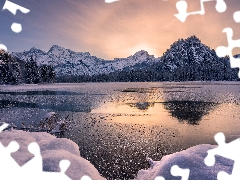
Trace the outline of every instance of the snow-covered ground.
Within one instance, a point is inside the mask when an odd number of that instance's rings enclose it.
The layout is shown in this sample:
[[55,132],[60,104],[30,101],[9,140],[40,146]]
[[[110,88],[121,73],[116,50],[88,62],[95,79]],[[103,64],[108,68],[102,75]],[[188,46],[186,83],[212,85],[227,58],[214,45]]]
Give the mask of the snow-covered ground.
[[[8,146],[9,143],[14,140],[18,142],[20,146],[19,151],[11,155],[21,166],[29,161],[33,156],[29,153],[27,149],[28,145],[32,142],[37,142],[40,147],[43,160],[43,170],[53,172],[59,172],[59,162],[64,159],[70,160],[71,164],[69,168],[66,173],[71,179],[75,180],[79,180],[82,176],[86,175],[90,177],[94,180],[99,180],[104,179],[94,167],[90,162],[80,157],[79,147],[75,143],[68,139],[62,138],[57,138],[49,134],[42,132],[26,132],[18,130],[14,130],[10,131],[7,131],[0,133],[0,141],[4,146]],[[190,168],[190,175],[189,179],[208,180],[216,179],[218,172],[223,170],[228,173],[231,173],[233,162],[229,160],[220,157],[216,157],[216,163],[213,167],[209,167],[204,164],[204,159],[207,155],[207,151],[217,146],[204,144],[202,145],[195,146],[186,150],[169,155],[163,157],[161,161],[153,161],[152,167],[146,170],[140,170],[136,179],[139,180],[154,180],[158,176],[162,176],[166,179],[177,180],[180,178],[178,177],[173,177],[170,172],[170,170],[173,165],[177,165],[181,168],[185,169],[186,168]]]
[[66,172],[66,175],[70,177],[73,180],[80,180],[82,176],[87,175],[93,180],[102,180],[106,179],[102,177],[97,170],[91,163],[80,156],[79,148],[76,143],[68,139],[64,138],[56,138],[56,137],[44,132],[27,132],[19,130],[14,130],[10,131],[5,131],[0,134],[0,142],[6,147],[12,141],[16,141],[20,146],[20,150],[12,154],[12,156],[19,165],[21,166],[28,162],[33,156],[28,150],[28,145],[32,142],[37,142],[40,147],[41,153],[43,160],[43,171],[56,172],[60,172],[59,163],[60,161],[65,159],[71,162],[70,166]]
[[230,160],[219,156],[215,156],[216,158],[216,163],[214,166],[210,167],[205,165],[204,160],[207,155],[208,150],[216,147],[215,145],[203,144],[202,145],[198,145],[183,151],[179,152],[169,155],[163,157],[161,161],[153,161],[153,163],[152,168],[150,168],[146,170],[140,170],[136,179],[137,180],[153,180],[157,177],[159,176],[163,176],[166,180],[180,180],[180,177],[175,177],[171,175],[170,171],[172,166],[177,164],[180,168],[185,169],[190,169],[190,171],[189,180],[215,180],[217,179],[217,175],[220,171],[224,171],[230,174],[231,174],[233,163],[234,162]]

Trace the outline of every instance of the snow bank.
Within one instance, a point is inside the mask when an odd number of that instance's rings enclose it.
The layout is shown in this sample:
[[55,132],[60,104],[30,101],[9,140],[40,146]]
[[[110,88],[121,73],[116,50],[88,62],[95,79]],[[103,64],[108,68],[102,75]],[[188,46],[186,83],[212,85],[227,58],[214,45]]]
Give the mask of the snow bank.
[[64,138],[59,139],[47,133],[43,132],[27,132],[19,130],[14,130],[10,131],[5,131],[0,134],[0,141],[4,146],[8,146],[9,143],[14,140],[18,142],[20,146],[20,148],[18,152],[12,154],[12,156],[21,167],[24,164],[34,156],[28,151],[28,145],[32,142],[37,142],[40,147],[43,160],[43,171],[60,172],[59,162],[64,159],[70,160],[71,164],[66,173],[72,180],[80,180],[82,176],[86,175],[92,178],[92,180],[101,180],[105,179],[99,173],[95,167],[88,161],[84,159],[80,156],[79,148],[77,144],[68,139]]
[[[32,142],[37,142],[40,147],[43,160],[43,171],[58,172],[60,171],[59,162],[64,159],[70,160],[71,164],[66,173],[72,180],[80,180],[82,176],[86,175],[92,178],[92,180],[102,180],[104,179],[90,162],[84,159],[80,156],[79,148],[77,144],[68,139],[62,138],[57,138],[47,133],[43,132],[28,132],[17,130],[13,130],[11,131],[7,131],[0,133],[0,141],[4,146],[8,146],[9,143],[14,140],[18,142],[20,146],[20,148],[18,152],[12,154],[12,156],[18,163],[21,166],[29,161],[33,156],[28,150],[28,145]],[[170,170],[173,165],[178,165],[179,167],[184,169],[189,168],[190,170],[190,174],[189,179],[200,180],[208,180],[217,179],[217,175],[219,171],[224,171],[231,174],[233,163],[233,161],[224,158],[216,155],[216,164],[210,168],[204,164],[204,159],[207,155],[207,151],[217,146],[204,144],[193,147],[186,150],[163,157],[161,161],[152,161],[152,168],[145,170],[139,170],[136,180],[154,180],[158,176],[163,176],[167,180],[180,180],[180,177],[175,177],[170,174]]]
[[170,170],[173,165],[178,165],[179,167],[184,169],[189,168],[190,170],[190,174],[189,179],[198,180],[210,180],[217,179],[217,175],[219,171],[224,171],[230,174],[232,170],[233,163],[234,162],[230,160],[219,156],[216,156],[216,162],[214,166],[210,167],[209,167],[204,164],[204,160],[207,155],[207,150],[208,150],[213,148],[217,146],[213,145],[204,144],[202,145],[195,146],[186,150],[169,155],[163,157],[161,161],[153,161],[153,167],[147,170],[141,170],[139,171],[136,179],[139,180],[153,180],[158,176],[162,176],[167,180],[178,180],[182,179],[179,177],[175,177],[171,175]]

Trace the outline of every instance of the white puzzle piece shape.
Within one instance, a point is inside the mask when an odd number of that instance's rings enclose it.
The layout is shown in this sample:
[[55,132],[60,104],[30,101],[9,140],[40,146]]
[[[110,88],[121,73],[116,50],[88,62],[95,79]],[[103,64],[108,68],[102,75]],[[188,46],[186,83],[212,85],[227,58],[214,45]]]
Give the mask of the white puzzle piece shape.
[[9,10],[12,14],[16,15],[17,11],[18,10],[25,14],[30,12],[30,10],[21,6],[11,2],[11,1],[6,0],[5,4],[4,5],[2,10]]
[[[228,46],[229,47],[221,46],[217,47],[216,52],[219,57],[223,57],[227,55],[229,56],[230,60],[231,68],[240,68],[240,58],[237,58],[233,57],[232,50],[237,47],[240,47],[240,39],[236,40],[234,40],[232,39],[233,35],[233,31],[232,29],[228,27],[223,30],[223,32],[225,32],[227,36]],[[238,74],[238,75],[240,79],[240,70]]]
[[[181,180],[188,180],[189,178],[190,170],[188,169],[183,169],[178,166],[178,165],[174,165],[172,166],[170,171],[172,176],[178,177],[178,176],[182,177]],[[154,180],[165,180],[165,178],[161,176],[157,176]]]
[[185,0],[181,0],[176,3],[176,9],[178,10],[178,14],[175,14],[175,17],[179,19],[181,22],[185,22],[187,17],[190,15],[194,15],[198,14],[201,15],[205,14],[204,4],[202,3],[210,1],[216,1],[216,4],[215,9],[220,13],[224,12],[225,10],[226,12],[227,7],[225,2],[223,1],[225,0],[200,0],[201,8],[199,11],[191,12],[187,12],[187,8],[188,6],[186,1]]
[[221,171],[218,174],[217,179],[220,180],[239,180],[240,174],[240,170],[239,172],[240,166],[240,158],[239,154],[240,150],[240,138],[237,139],[229,143],[225,143],[225,137],[223,133],[219,133],[214,136],[214,137],[219,146],[216,148],[209,150],[208,149],[208,154],[204,161],[207,166],[213,166],[215,163],[215,155],[218,155],[234,161],[234,165],[233,167],[232,174],[231,175],[225,172]]
[[[25,14],[30,12],[30,10],[21,6],[11,2],[11,1],[6,0],[5,4],[4,5],[2,10],[7,10],[11,12],[12,14],[16,15],[17,11],[18,10]],[[14,22],[11,27],[12,31],[16,33],[20,33],[22,30],[22,25],[18,23],[16,23]]]
[[[35,142],[30,143],[28,147],[28,151],[34,155],[34,157],[21,167],[11,156],[11,153],[18,151],[19,147],[18,143],[14,141],[13,141],[6,147],[4,147],[0,141],[0,179],[11,179],[38,180],[51,180],[55,179],[60,180],[71,180],[65,173],[69,167],[70,165],[70,161],[66,160],[64,160],[60,161],[59,166],[61,170],[60,172],[43,172],[43,163],[40,149],[39,145]],[[0,126],[0,132],[1,132],[8,127],[8,124],[4,123],[4,124]],[[87,176],[83,176],[80,180],[91,180],[91,178]]]

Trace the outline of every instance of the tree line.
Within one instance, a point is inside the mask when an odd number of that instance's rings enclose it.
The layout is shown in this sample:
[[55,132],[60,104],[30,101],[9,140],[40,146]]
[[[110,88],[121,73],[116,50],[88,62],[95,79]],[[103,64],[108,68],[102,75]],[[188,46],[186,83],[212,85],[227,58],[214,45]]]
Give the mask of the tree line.
[[238,72],[240,68],[231,68],[230,61],[228,56],[221,58],[219,58],[214,50],[207,46],[201,43],[201,40],[195,36],[192,36],[186,39],[179,39],[170,46],[159,60],[154,62],[148,61],[148,63],[144,62],[131,67],[126,67],[121,70],[106,74],[101,74],[90,76],[86,75],[82,76],[65,76],[57,77],[57,82],[137,82],[160,81],[239,81]]
[[37,65],[37,62],[31,58],[24,60],[19,59],[0,49],[0,84],[17,84],[24,83],[28,84],[47,83],[57,82],[66,83],[97,82],[133,82],[164,81],[235,81],[239,81],[238,74],[239,68],[230,68],[230,61],[228,56],[221,58],[217,56],[215,51],[202,44],[200,40],[194,36],[186,40],[180,39],[171,45],[170,49],[167,50],[159,60],[160,61],[145,62],[129,67],[109,73],[93,75],[88,75],[74,76],[72,75],[56,76],[53,67],[49,65]]
[[166,65],[164,61],[152,63],[151,65],[136,69],[125,69],[120,71],[116,71],[108,74],[102,74],[90,76],[86,75],[78,76],[72,76],[68,75],[55,78],[57,82],[73,83],[88,82],[137,82],[172,81],[176,82],[185,81],[239,81],[238,74],[239,69],[234,67],[234,69],[230,67],[229,57],[225,57],[223,58],[218,58],[214,60],[210,60],[205,62],[206,63],[192,64],[188,63],[177,67],[173,69]]
[[29,84],[46,83],[50,83],[55,82],[55,74],[54,69],[52,66],[46,65],[42,65],[38,66],[36,62],[37,61],[34,61],[32,57],[28,60],[24,61],[12,56],[7,52],[3,50],[0,50],[0,84],[17,84],[24,83]]

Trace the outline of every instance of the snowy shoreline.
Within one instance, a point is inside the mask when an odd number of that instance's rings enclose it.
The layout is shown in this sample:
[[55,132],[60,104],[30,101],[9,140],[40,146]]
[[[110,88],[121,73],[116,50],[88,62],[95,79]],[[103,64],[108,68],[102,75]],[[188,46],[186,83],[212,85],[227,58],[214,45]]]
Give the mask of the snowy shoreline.
[[[58,172],[60,171],[59,164],[61,160],[65,159],[69,160],[71,164],[69,168],[66,172],[66,175],[70,177],[73,180],[80,180],[82,176],[87,175],[93,180],[101,180],[105,179],[100,175],[98,171],[91,163],[80,156],[79,148],[77,144],[70,140],[65,138],[56,138],[56,137],[44,132],[27,132],[19,130],[13,130],[0,133],[0,142],[6,147],[12,141],[16,141],[20,146],[20,150],[12,154],[12,156],[20,166],[24,165],[28,161],[34,156],[28,152],[27,146],[32,142],[37,142],[40,147],[43,160],[43,171]],[[182,168],[190,168],[190,178],[188,179],[209,180],[216,179],[218,171],[222,170],[228,173],[231,173],[233,162],[229,160],[218,157],[215,166],[209,167],[204,164],[204,159],[207,154],[207,150],[214,148],[216,145],[203,144],[192,147],[186,150],[169,155],[165,156],[159,161],[153,161],[152,167],[146,170],[140,170],[137,175],[136,180],[154,180],[158,176],[162,176],[166,179],[176,180],[180,177],[173,177],[170,172],[170,170],[173,165],[177,165]]]
[[79,180],[85,175],[89,176],[93,180],[102,180],[106,179],[102,177],[97,170],[91,163],[80,156],[79,148],[77,144],[70,140],[65,138],[58,138],[45,132],[27,132],[20,130],[12,130],[10,131],[5,131],[0,134],[0,141],[5,147],[8,146],[11,141],[15,141],[19,144],[20,148],[17,152],[13,153],[12,156],[19,165],[21,166],[28,162],[28,161],[34,157],[28,150],[28,145],[33,142],[37,142],[40,147],[42,157],[43,161],[43,171],[56,172],[60,172],[59,163],[60,161],[65,159],[70,161],[71,163],[70,167],[66,170],[66,175],[73,180]]
[[208,150],[217,147],[216,145],[205,144],[201,144],[187,149],[180,152],[178,152],[165,156],[159,161],[152,161],[152,168],[145,170],[139,170],[136,180],[154,180],[158,176],[163,176],[167,180],[179,180],[179,176],[177,177],[172,176],[170,172],[172,166],[177,165],[182,169],[190,169],[189,180],[210,180],[217,179],[217,175],[220,171],[224,171],[231,174],[233,166],[233,161],[219,156],[215,156],[216,160],[215,165],[210,167],[205,165],[204,160],[206,158]]

